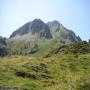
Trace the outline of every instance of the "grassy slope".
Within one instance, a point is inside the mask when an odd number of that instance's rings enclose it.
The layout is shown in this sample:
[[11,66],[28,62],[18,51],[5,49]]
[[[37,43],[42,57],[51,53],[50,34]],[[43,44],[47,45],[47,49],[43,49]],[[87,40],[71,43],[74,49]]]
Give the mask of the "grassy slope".
[[[73,55],[69,55],[69,54],[67,55],[54,55],[48,58],[36,58],[32,56],[15,56],[0,58],[0,86],[10,86],[11,88],[16,85],[17,86],[21,89],[20,90],[54,90],[70,90],[70,88],[72,88],[71,90],[90,90],[90,54],[83,54],[76,57]],[[19,72],[19,75],[15,74],[18,72]],[[23,73],[24,75],[24,76],[22,75]]]
[[60,45],[63,45],[55,40],[51,39],[52,40],[46,40],[38,41],[37,43],[39,47],[39,51],[32,55],[33,56],[42,57],[47,54],[49,54],[47,53],[57,48],[58,47],[60,47]]

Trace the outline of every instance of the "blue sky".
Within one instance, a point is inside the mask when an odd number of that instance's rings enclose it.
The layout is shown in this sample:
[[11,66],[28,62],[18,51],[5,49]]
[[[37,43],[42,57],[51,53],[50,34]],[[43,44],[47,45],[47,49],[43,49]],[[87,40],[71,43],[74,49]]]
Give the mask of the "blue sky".
[[36,18],[40,18],[41,19],[45,22],[51,21],[53,20],[57,20],[61,22],[64,26],[72,30],[84,40],[88,40],[90,37],[90,0],[0,0],[0,36],[9,37],[11,33],[24,24],[29,21],[31,21]]

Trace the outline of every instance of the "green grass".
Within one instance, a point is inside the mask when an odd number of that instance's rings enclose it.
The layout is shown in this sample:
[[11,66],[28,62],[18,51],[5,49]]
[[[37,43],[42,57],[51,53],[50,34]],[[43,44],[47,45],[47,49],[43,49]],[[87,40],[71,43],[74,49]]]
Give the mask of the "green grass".
[[59,48],[62,44],[61,43],[56,41],[57,40],[50,39],[52,40],[49,40],[45,39],[47,40],[38,41],[37,43],[39,47],[39,48],[38,52],[37,52],[31,55],[37,57],[42,57],[46,55],[47,54],[49,54],[47,53],[57,48],[58,46]]
[[20,90],[54,90],[70,90],[71,87],[71,90],[90,90],[90,54],[82,54],[77,56],[79,57],[75,57],[75,55],[71,55],[67,54],[68,55],[54,55],[48,58],[37,57],[29,56],[13,56],[0,58],[0,86],[4,87],[7,86],[11,87],[12,89],[15,86],[19,87]]

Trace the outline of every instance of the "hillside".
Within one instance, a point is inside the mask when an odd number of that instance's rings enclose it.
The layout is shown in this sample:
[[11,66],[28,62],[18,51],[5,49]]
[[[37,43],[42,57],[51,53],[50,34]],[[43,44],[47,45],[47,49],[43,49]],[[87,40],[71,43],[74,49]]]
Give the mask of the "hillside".
[[[11,47],[11,51],[14,53],[12,54],[10,54],[4,57],[0,57],[0,88],[9,88],[11,89],[16,88],[20,90],[51,90],[49,89],[56,90],[90,90],[90,42],[83,41],[70,43],[63,44],[59,43],[55,40],[44,40],[44,44],[42,40],[41,39],[40,43],[36,44],[33,45],[28,42],[24,42],[24,44],[20,42],[14,42],[5,46],[9,47],[7,46]],[[3,37],[1,40],[2,40],[3,45],[5,45],[6,41]],[[39,50],[35,53],[33,53],[33,51],[34,49]],[[27,54],[25,53],[25,49],[27,53],[28,50],[32,50]],[[12,47],[13,45],[14,47],[13,49]],[[32,49],[29,48],[32,47]],[[8,50],[7,48],[6,50]]]
[[[42,20],[38,19],[34,19],[34,20],[27,23],[22,26],[16,30],[11,34],[9,39],[6,40],[8,52],[9,55],[29,55],[33,53],[43,52],[41,53],[45,54],[48,51],[52,49],[53,47],[57,47],[57,45],[59,45],[73,42],[78,41],[76,42],[81,41],[80,37],[76,35],[73,31],[66,28],[60,23],[58,22],[60,21],[53,20],[55,21],[51,21],[47,23],[44,23]],[[45,50],[45,52],[42,51]]]
[[7,54],[7,47],[6,38],[5,37],[1,37],[0,35],[0,56],[6,56]]
[[57,20],[46,23],[39,19],[36,19],[32,21],[25,24],[11,34],[10,38],[5,38],[0,36],[0,89],[2,90],[6,89],[8,90],[12,89],[17,90],[63,90],[90,90],[90,39],[89,42],[85,41],[82,41],[79,36],[76,35],[73,31],[68,29],[61,24]]
[[75,55],[71,55],[67,54],[69,55],[59,55],[55,56],[55,55],[52,56],[47,59],[48,58],[37,58],[29,56],[16,56],[6,57],[0,58],[0,87],[10,87],[11,89],[15,87],[16,87],[20,90],[54,90],[86,90],[90,90],[90,54],[86,54],[78,55],[78,57],[73,56]]
[[90,43],[85,41],[81,41],[79,42],[75,42],[68,44],[61,45],[55,49],[49,52],[46,56],[47,57],[54,55],[58,55],[57,54],[59,55],[70,54],[78,55],[81,54],[86,54],[90,53]]

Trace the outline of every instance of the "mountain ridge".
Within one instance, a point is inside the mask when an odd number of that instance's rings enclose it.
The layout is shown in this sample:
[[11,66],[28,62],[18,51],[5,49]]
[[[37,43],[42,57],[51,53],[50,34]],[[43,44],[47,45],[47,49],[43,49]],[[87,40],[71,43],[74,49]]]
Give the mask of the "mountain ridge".
[[[23,35],[27,34],[28,37],[28,34],[29,33],[31,33],[30,37],[31,36],[31,35],[34,36],[36,39],[37,37],[35,36],[37,33],[37,36],[42,37],[44,37],[46,39],[55,39],[59,41],[71,42],[76,41],[81,41],[81,38],[76,35],[73,31],[68,29],[65,27],[60,23],[58,23],[60,22],[56,20],[45,23],[40,19],[34,19],[34,20],[25,24],[16,30],[10,35],[10,39],[15,38],[18,36],[22,38]],[[29,36],[28,38],[30,39],[30,38]]]
[[35,19],[31,22],[29,22],[25,24],[11,34],[10,38],[12,38],[16,36],[17,35],[21,35],[21,36],[30,32],[31,32],[32,35],[35,35],[36,33],[40,34],[40,37],[44,37],[48,39],[52,38],[52,35],[51,35],[49,27],[41,20],[39,19]]
[[75,34],[72,30],[68,29],[63,25],[60,23],[58,22],[60,21],[55,20],[53,21],[47,23],[47,24],[52,32],[52,34],[57,40],[59,37],[59,41],[63,41],[70,40],[71,42],[76,41],[81,41],[81,38]]

